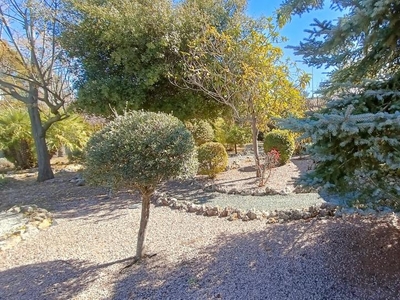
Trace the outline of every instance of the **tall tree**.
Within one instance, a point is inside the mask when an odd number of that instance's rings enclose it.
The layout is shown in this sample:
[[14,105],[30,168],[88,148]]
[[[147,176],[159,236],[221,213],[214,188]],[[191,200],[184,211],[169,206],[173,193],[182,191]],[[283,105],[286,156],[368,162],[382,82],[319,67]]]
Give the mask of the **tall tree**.
[[[60,31],[60,24],[62,3],[58,0],[47,1],[37,0],[0,0],[1,47],[0,74],[0,90],[5,94],[20,101],[26,105],[30,118],[32,134],[35,144],[38,162],[38,181],[44,181],[54,177],[50,163],[50,159],[46,143],[46,133],[52,124],[67,117],[63,110],[66,102],[71,99],[72,91],[70,87],[70,75],[68,67],[68,62],[63,55],[63,51],[58,42],[58,35]],[[46,106],[51,114],[43,121],[39,112],[42,105]]]
[[[265,19],[257,21],[244,18],[222,31],[212,26],[206,26],[203,33],[191,43],[188,52],[183,52],[182,57],[184,73],[184,87],[204,92],[218,102],[228,106],[232,111],[236,119],[241,123],[247,122],[251,124],[254,155],[257,176],[261,176],[261,164],[257,141],[259,124],[266,122],[267,118],[282,113],[281,107],[287,107],[286,112],[298,112],[304,103],[300,92],[289,79],[289,68],[281,62],[282,53],[281,49],[271,44],[279,37],[270,19]],[[304,85],[307,81],[307,76],[300,76],[299,84]],[[284,97],[285,93],[291,97]]]
[[[358,200],[375,201],[389,198],[395,206],[400,207],[400,182],[399,178],[400,160],[400,117],[399,113],[400,101],[400,34],[398,30],[400,23],[400,3],[396,1],[354,1],[337,0],[332,2],[332,6],[338,9],[343,9],[343,16],[335,22],[315,20],[309,38],[294,49],[301,54],[310,65],[334,67],[330,79],[323,91],[327,96],[332,95],[326,109],[314,114],[308,118],[300,120],[292,119],[286,122],[289,128],[305,132],[305,137],[311,137],[313,141],[311,152],[317,162],[314,172],[310,174],[307,183],[315,183],[354,195]],[[280,11],[284,19],[291,13],[300,13],[321,6],[323,1],[287,0]]]
[[[77,105],[86,111],[98,114],[107,115],[112,113],[110,107],[120,112],[126,109],[142,109],[154,111],[162,111],[173,114],[181,119],[186,119],[217,116],[223,107],[201,94],[186,90],[178,89],[169,82],[167,74],[172,65],[177,64],[179,57],[175,51],[183,49],[188,41],[198,33],[199,22],[194,22],[206,16],[210,19],[215,18],[221,18],[220,24],[225,22],[222,9],[212,17],[209,11],[214,12],[213,6],[218,10],[225,1],[198,1],[203,3],[204,7],[199,8],[188,0],[184,9],[182,3],[175,5],[169,0],[146,1],[142,0],[112,0],[108,1],[72,1],[76,14],[76,20],[64,33],[64,44],[70,55],[78,60],[81,64],[79,81],[77,82],[78,96]],[[193,18],[185,17],[189,12]]]

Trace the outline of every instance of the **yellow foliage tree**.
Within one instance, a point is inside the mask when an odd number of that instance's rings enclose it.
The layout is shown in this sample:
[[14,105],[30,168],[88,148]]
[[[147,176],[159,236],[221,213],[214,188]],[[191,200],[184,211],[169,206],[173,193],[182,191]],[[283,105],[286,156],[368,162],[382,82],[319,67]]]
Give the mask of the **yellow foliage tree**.
[[272,44],[279,36],[272,23],[271,19],[263,19],[262,22],[244,18],[241,22],[223,31],[218,31],[214,26],[207,26],[202,35],[192,42],[188,52],[182,53],[183,67],[185,71],[184,87],[201,91],[212,97],[215,101],[225,104],[231,108],[235,119],[242,124],[251,124],[255,164],[258,178],[261,174],[261,166],[257,140],[259,129],[272,117],[285,116],[291,113],[298,114],[304,110],[304,99],[299,88],[304,88],[310,77],[302,72],[293,82],[290,78],[290,66],[282,61],[282,50]]

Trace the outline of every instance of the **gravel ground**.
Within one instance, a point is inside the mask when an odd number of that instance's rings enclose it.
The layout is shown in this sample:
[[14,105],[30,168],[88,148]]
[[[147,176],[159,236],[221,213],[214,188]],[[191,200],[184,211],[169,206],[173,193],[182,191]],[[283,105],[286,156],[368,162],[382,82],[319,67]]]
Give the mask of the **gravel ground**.
[[222,207],[230,206],[236,208],[247,210],[255,208],[259,210],[272,211],[277,210],[300,209],[309,207],[313,205],[328,202],[337,204],[341,203],[340,200],[333,196],[326,196],[315,193],[308,193],[306,194],[294,194],[282,195],[260,196],[242,196],[240,195],[232,197],[232,195],[223,194],[219,194],[210,200],[204,201],[194,201],[194,202],[215,205]]
[[251,196],[235,195],[217,192],[207,192],[202,190],[198,184],[194,183],[191,185],[186,182],[170,182],[165,184],[159,189],[160,193],[176,198],[178,200],[190,201],[197,204],[203,204],[211,206],[228,207],[240,208],[246,210],[253,209],[269,211],[307,208],[313,205],[327,202],[344,206],[346,205],[345,201],[336,195],[324,193],[310,193],[298,194],[292,193],[285,195]]
[[[128,263],[135,250],[140,213],[140,209],[130,209],[133,200],[118,197],[108,200],[94,198],[71,200],[54,213],[58,224],[38,233],[36,237],[22,242],[12,249],[0,253],[0,299],[215,299],[399,299],[400,283],[400,258],[399,232],[385,220],[350,218],[267,225],[264,221],[232,222],[214,217],[209,218],[161,207],[152,206],[146,241],[146,252],[157,255],[120,273],[121,269]],[[140,202],[136,197],[133,202]]]

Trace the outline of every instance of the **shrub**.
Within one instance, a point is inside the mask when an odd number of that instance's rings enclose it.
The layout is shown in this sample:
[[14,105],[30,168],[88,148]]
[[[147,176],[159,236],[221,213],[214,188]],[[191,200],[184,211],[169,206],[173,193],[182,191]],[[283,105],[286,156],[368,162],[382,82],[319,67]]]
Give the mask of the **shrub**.
[[186,126],[188,130],[192,133],[193,136],[197,146],[199,146],[207,142],[209,142],[213,141],[215,137],[213,128],[212,127],[207,121],[203,120],[193,120],[189,122],[186,122]]
[[205,143],[198,148],[199,173],[199,174],[208,176],[213,179],[218,173],[223,172],[226,168],[228,164],[228,155],[226,151],[224,146],[220,143],[216,142],[209,142]]
[[5,157],[19,169],[28,169],[34,167],[36,164],[36,159],[34,151],[34,143],[31,134],[30,120],[27,111],[22,107],[17,107],[15,108],[2,108],[0,116],[0,149],[2,149]]
[[46,139],[48,147],[50,154],[54,154],[60,149],[64,146],[66,150],[69,162],[80,162],[84,158],[83,151],[85,147],[87,142],[94,131],[94,126],[90,125],[81,115],[76,114],[72,114],[67,118],[59,122],[54,123],[48,130]]
[[184,178],[195,174],[197,170],[197,164],[195,144],[192,136],[181,121],[171,115],[139,111],[134,111],[118,117],[92,136],[87,145],[85,178],[92,183],[102,185],[107,185],[114,188],[120,188],[124,187],[139,190],[142,196],[142,211],[137,245],[136,260],[140,260],[142,256],[144,237],[147,221],[149,216],[150,198],[159,183],[174,178]]
[[242,145],[251,142],[251,130],[248,128],[244,128],[235,124],[231,122],[226,122],[223,118],[219,118],[214,122],[215,134],[215,140],[225,145],[229,149],[235,148],[234,149],[237,155],[237,145]]
[[[17,106],[8,108],[0,108],[1,112],[0,117],[0,149],[2,149],[6,158],[14,164],[16,168],[23,169],[27,169],[37,166],[37,161],[33,138],[32,139],[30,121],[28,113],[24,107]],[[83,150],[93,130],[92,126],[89,125],[82,116],[75,114],[71,114],[67,119],[54,123],[49,129],[46,134],[46,140],[49,153],[52,157],[63,145],[75,153]],[[41,116],[44,120],[46,117],[45,112]]]
[[226,143],[234,145],[235,153],[236,155],[237,153],[237,145],[242,145],[251,141],[251,132],[248,128],[244,128],[237,125],[232,125],[228,130],[227,132]]
[[279,161],[280,165],[286,164],[290,159],[293,154],[295,147],[295,141],[293,136],[288,130],[282,130],[276,129],[264,135],[264,148],[265,154],[274,149],[278,151],[280,155],[280,159]]

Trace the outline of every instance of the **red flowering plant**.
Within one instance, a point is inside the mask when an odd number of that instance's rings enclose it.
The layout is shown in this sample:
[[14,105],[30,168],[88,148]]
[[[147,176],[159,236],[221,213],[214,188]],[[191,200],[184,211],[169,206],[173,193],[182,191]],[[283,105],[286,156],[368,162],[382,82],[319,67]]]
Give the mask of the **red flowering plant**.
[[269,151],[268,151],[264,157],[264,162],[260,165],[262,166],[261,171],[261,177],[259,185],[260,187],[265,185],[271,174],[273,168],[277,167],[279,164],[280,158],[280,154],[278,150],[274,148]]

